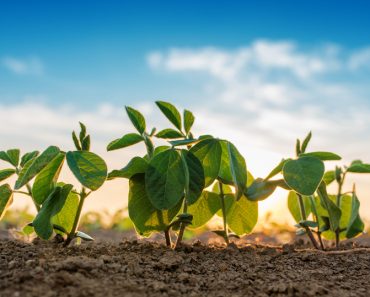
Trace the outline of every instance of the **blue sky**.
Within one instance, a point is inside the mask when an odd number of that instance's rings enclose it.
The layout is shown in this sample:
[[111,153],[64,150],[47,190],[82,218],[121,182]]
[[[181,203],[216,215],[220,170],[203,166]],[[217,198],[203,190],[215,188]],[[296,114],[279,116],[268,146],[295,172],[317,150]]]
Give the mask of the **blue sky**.
[[[132,155],[141,153],[141,147],[117,153],[105,153],[106,144],[131,129],[123,110],[123,105],[132,105],[142,111],[157,128],[165,127],[166,123],[155,108],[153,101],[159,99],[171,101],[179,107],[193,110],[197,118],[195,128],[197,133],[208,133],[232,140],[246,158],[249,169],[257,176],[264,176],[281,158],[291,155],[296,137],[305,137],[309,130],[313,131],[312,149],[335,151],[343,156],[343,164],[359,158],[369,162],[370,132],[370,38],[370,2],[364,1],[126,1],[0,1],[0,150],[18,146],[27,149],[41,149],[52,143],[66,149],[71,148],[70,134],[80,120],[86,123],[93,136],[94,149],[106,158],[111,168],[122,167]],[[360,177],[358,187],[365,209],[370,209],[368,178]],[[106,196],[112,190],[112,205],[120,205],[120,196],[113,194],[128,190],[117,183],[113,190],[108,189],[97,195]],[[285,208],[278,195],[267,205]],[[107,205],[104,199],[98,200],[96,206],[103,208]]]
[[44,75],[34,76],[21,76],[13,75],[4,68],[0,68],[0,101],[9,103],[22,100],[31,94],[44,94],[48,102],[99,103],[102,99],[117,103],[160,97],[180,97],[176,100],[186,100],[180,93],[188,88],[188,82],[177,78],[159,76],[148,69],[145,59],[146,54],[153,50],[165,50],[172,47],[195,47],[212,46],[230,49],[249,43],[256,39],[264,38],[271,40],[293,40],[299,43],[302,48],[329,42],[341,45],[347,50],[368,45],[369,4],[365,1],[276,1],[104,1],[99,3],[92,1],[2,1],[0,5],[0,55],[25,60],[36,58],[42,62]]

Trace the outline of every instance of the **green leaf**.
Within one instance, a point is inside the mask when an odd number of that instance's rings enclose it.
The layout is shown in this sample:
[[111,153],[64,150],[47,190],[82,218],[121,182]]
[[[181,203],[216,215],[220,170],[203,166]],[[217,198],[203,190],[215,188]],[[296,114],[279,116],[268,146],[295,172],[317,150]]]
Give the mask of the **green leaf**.
[[237,200],[242,196],[244,191],[246,187],[247,179],[247,170],[245,160],[232,143],[223,140],[221,141],[222,153],[221,163],[219,175],[218,175],[222,182],[226,184],[233,185],[235,188],[235,196]]
[[188,110],[187,111],[185,108],[183,117],[184,119],[184,128],[187,135],[190,131],[193,125],[195,118],[192,112]]
[[356,194],[356,191],[354,190],[351,198],[351,212],[349,221],[347,227],[346,234],[346,238],[352,238],[363,232],[364,228],[364,224],[359,215],[360,202]]
[[341,160],[341,157],[338,155],[334,153],[328,152],[316,151],[318,152],[303,153],[298,156],[302,157],[306,156],[311,157],[315,157],[323,161],[340,160]]
[[108,175],[108,179],[121,178],[125,178],[129,179],[136,174],[141,173],[145,173],[146,170],[148,166],[148,162],[144,159],[140,157],[134,157],[125,167],[120,170],[114,170]]
[[81,122],[79,122],[80,128],[80,132],[79,137],[81,144],[83,140],[86,136],[87,131],[86,130],[86,126]]
[[22,170],[17,181],[16,180],[15,189],[19,189],[25,185],[33,178],[44,168],[60,153],[60,149],[58,147],[54,146],[50,146],[40,155],[33,160],[32,164],[28,167],[26,171],[23,170],[24,168]]
[[81,184],[86,187],[93,191],[94,191],[101,187],[105,181],[107,177],[107,166],[105,162],[102,158],[95,154],[91,152],[85,151],[75,151],[71,152],[68,152],[66,156],[68,165],[74,175]]
[[17,167],[19,163],[20,155],[20,150],[18,149],[12,149],[7,151],[7,154],[11,163],[14,167]]
[[42,169],[36,177],[35,181],[32,188],[32,192],[33,198],[38,205],[42,204],[50,194],[54,188],[58,178],[64,162],[65,154],[60,152],[46,167]]
[[79,231],[75,233],[75,237],[81,238],[82,240],[87,241],[94,241],[94,239],[89,235],[81,231]]
[[109,151],[115,150],[127,147],[138,143],[144,140],[144,139],[141,135],[134,133],[130,133],[123,136],[124,137],[115,140],[108,144],[107,149]]
[[[329,213],[322,205],[320,197],[315,197],[315,199],[319,221],[320,230],[324,233],[322,233],[323,238],[330,240],[334,240],[336,236],[334,229],[331,225],[331,221]],[[346,230],[348,226],[351,214],[352,197],[349,195],[342,195],[340,200],[341,200],[339,208],[341,212],[341,214],[338,225],[338,229],[342,230],[340,233],[340,239],[346,239]],[[328,195],[328,199],[330,200],[332,204],[336,206],[337,195]]]
[[176,107],[171,104],[167,102],[161,101],[156,101],[156,104],[162,112],[173,125],[180,131],[181,131],[182,127],[181,120],[181,116],[179,112],[176,108]]
[[155,136],[158,138],[169,139],[174,139],[183,138],[184,136],[183,134],[173,129],[170,128],[159,131]]
[[315,157],[303,156],[305,157],[300,157],[296,160],[290,160],[286,162],[283,168],[283,175],[286,182],[292,189],[301,194],[307,196],[313,195],[320,183],[324,175],[325,168],[322,161]]
[[245,189],[244,193],[247,199],[251,201],[261,201],[269,197],[275,190],[277,186],[284,186],[285,182],[282,180],[267,181],[263,179],[259,178],[256,178],[250,186]]
[[204,188],[205,182],[204,173],[202,165],[198,159],[194,154],[190,152],[185,150],[181,150],[181,155],[186,179],[185,192],[185,196],[189,204],[195,203],[200,196]]
[[0,170],[0,181],[2,181],[8,178],[14,174],[16,172],[15,169],[2,169],[4,170]]
[[304,153],[305,153],[307,146],[310,141],[312,136],[312,133],[311,130],[304,140],[301,147],[301,152]]
[[34,159],[35,158],[39,155],[39,152],[37,151],[31,151],[33,152],[29,152],[23,155],[21,159],[20,166],[23,167],[24,167],[26,163],[30,160]]
[[180,146],[185,146],[185,145],[187,146],[198,143],[201,140],[197,139],[179,139],[181,140],[169,141],[169,142],[173,147]]
[[348,172],[357,173],[370,173],[370,164],[358,163],[353,163],[347,170]]
[[0,186],[0,220],[1,220],[5,213],[7,209],[10,205],[12,202],[13,198],[13,194],[12,190],[8,184],[5,184]]
[[126,106],[125,108],[130,120],[136,129],[140,134],[143,134],[145,132],[146,128],[146,124],[144,116],[137,110],[136,110],[133,108]]
[[221,209],[221,205],[219,195],[215,193],[207,191],[203,191],[201,195],[198,200],[194,203],[188,206],[188,212],[193,215],[192,225],[188,226],[191,228],[196,228],[200,227],[204,225]]
[[72,230],[75,217],[76,216],[79,203],[79,198],[78,194],[74,193],[71,191],[68,195],[62,208],[57,214],[52,217],[52,224],[60,226],[64,228],[66,232],[70,233]]
[[330,229],[334,232],[336,231],[339,226],[340,220],[342,215],[342,211],[341,210],[329,197],[327,193],[326,186],[324,182],[321,182],[321,183],[317,191],[320,198],[321,205],[328,213],[328,215],[330,223]]
[[162,152],[154,156],[150,161],[145,174],[145,179],[146,187],[149,199],[153,205],[155,207],[160,210],[170,209],[178,203],[184,195],[184,191],[186,184],[184,169],[180,155],[178,151],[171,149]]
[[12,163],[9,157],[5,151],[0,151],[0,160],[2,160],[11,164],[12,164]]
[[335,182],[336,176],[336,175],[334,170],[330,170],[330,171],[325,172],[323,179],[323,181],[324,181],[326,185],[330,185],[334,180]]
[[211,185],[218,176],[220,169],[221,162],[222,148],[219,140],[211,138],[213,139],[206,139],[198,143],[189,150],[199,159],[202,164],[204,170],[205,180],[205,187]]
[[89,135],[85,137],[82,142],[81,145],[82,150],[87,151],[91,150],[90,149],[91,142],[90,137],[90,135]]
[[34,229],[34,227],[29,225],[28,223],[27,225],[25,225],[22,229],[22,233],[27,236],[28,236],[35,232]]
[[232,203],[231,207],[228,208],[227,213],[227,220],[228,226],[233,232],[239,236],[250,233],[253,229],[257,223],[258,219],[258,203],[247,200],[244,196],[242,198]]
[[77,150],[82,150],[82,149],[79,139],[78,139],[76,134],[74,130],[72,133],[72,139]]
[[0,159],[9,163],[15,167],[17,167],[19,163],[20,150],[18,149],[11,149],[7,151],[1,151],[0,154]]
[[137,174],[132,177],[129,182],[129,191],[128,206],[129,216],[133,223],[138,233],[143,236],[149,236],[152,232],[157,231],[157,232],[165,230],[179,211],[181,207],[181,201],[172,208],[171,209],[162,211],[155,208],[151,203],[147,194],[144,174]]
[[67,184],[62,187],[57,186],[54,190],[49,196],[44,203],[33,222],[33,225],[38,236],[43,239],[48,240],[53,233],[53,229],[52,218],[61,211],[65,203],[65,202],[73,187],[72,185]]
[[[290,191],[288,195],[288,208],[296,223],[297,222],[298,223],[303,220],[302,216],[301,215],[300,207],[298,199],[298,195],[293,191]],[[311,206],[309,198],[305,196],[302,197],[307,218],[310,215],[311,211]]]

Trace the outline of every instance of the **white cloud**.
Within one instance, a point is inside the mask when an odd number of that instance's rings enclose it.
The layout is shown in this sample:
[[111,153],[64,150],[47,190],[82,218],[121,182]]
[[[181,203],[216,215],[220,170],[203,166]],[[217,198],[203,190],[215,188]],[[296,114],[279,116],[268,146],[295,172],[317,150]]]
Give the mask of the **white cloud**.
[[153,52],[148,55],[148,62],[151,67],[156,68],[163,68],[172,71],[206,71],[211,75],[220,79],[227,81],[234,79],[243,72],[248,71],[252,74],[254,70],[265,70],[270,71],[275,69],[288,71],[301,78],[306,78],[316,74],[336,70],[339,66],[336,59],[338,51],[332,46],[327,46],[322,48],[318,55],[314,52],[308,54],[300,52],[296,44],[292,42],[285,41],[281,42],[272,42],[263,40],[259,40],[246,47],[242,47],[235,50],[227,50],[209,47],[198,49],[171,49],[167,53]]
[[348,63],[349,68],[353,70],[357,70],[363,67],[368,68],[370,68],[370,47],[364,49],[362,49],[355,52],[350,56]]
[[[257,40],[249,45],[236,49],[225,49],[212,47],[196,48],[173,48],[165,51],[148,54],[148,64],[162,76],[169,72],[172,78],[176,73],[187,74],[187,82],[191,79],[195,89],[200,89],[199,100],[189,101],[187,106],[194,111],[197,117],[196,125],[203,132],[230,139],[234,142],[246,158],[251,172],[262,176],[282,157],[293,156],[295,139],[302,138],[312,129],[314,136],[310,146],[310,150],[328,150],[336,152],[343,156],[343,163],[347,163],[354,159],[360,158],[370,163],[369,149],[370,145],[370,103],[368,97],[370,86],[367,81],[357,81],[359,74],[355,71],[365,65],[370,65],[370,49],[352,51],[348,54],[339,47],[331,44],[312,48],[304,48],[290,41],[276,42],[262,40]],[[370,208],[370,203],[366,198],[370,192],[370,186],[360,177],[358,187],[361,192],[364,213],[369,217],[365,210]],[[272,199],[277,203],[282,197]]]
[[[296,137],[303,137],[309,130],[313,130],[317,138],[322,141],[324,148],[339,148],[348,158],[368,156],[366,147],[370,146],[370,140],[362,136],[370,133],[370,106],[360,94],[370,90],[369,86],[365,84],[355,86],[351,80],[352,71],[348,67],[349,62],[361,53],[363,57],[365,51],[360,51],[344,56],[340,47],[330,44],[312,48],[303,48],[293,42],[257,40],[249,45],[236,49],[226,49],[211,47],[192,49],[173,48],[162,52],[154,52],[148,55],[149,64],[153,69],[166,71],[172,73],[188,73],[191,80],[195,71],[205,79],[199,80],[199,75],[194,78],[194,87],[202,83],[203,93],[198,96],[204,99],[193,104],[196,109],[200,104],[207,109],[212,106],[212,113],[222,126],[242,131],[247,138],[253,137],[255,143],[264,148],[271,146],[273,140],[275,148],[282,152],[287,150]],[[225,123],[220,123],[220,119],[225,119]],[[354,150],[354,142],[359,149]],[[230,120],[226,114],[230,114]]]
[[11,57],[4,57],[2,60],[2,65],[10,71],[18,75],[43,75],[44,73],[44,66],[42,62],[39,58],[35,57],[34,57],[27,59],[22,59]]

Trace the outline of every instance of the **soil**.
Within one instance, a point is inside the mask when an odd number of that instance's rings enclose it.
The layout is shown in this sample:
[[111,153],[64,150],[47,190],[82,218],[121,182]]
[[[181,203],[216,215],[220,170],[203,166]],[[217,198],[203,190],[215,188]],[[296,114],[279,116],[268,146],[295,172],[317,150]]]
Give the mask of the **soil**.
[[224,297],[239,296],[370,296],[370,248],[359,247],[338,251],[323,252],[305,249],[296,244],[286,244],[281,247],[273,247],[264,245],[234,244],[227,248],[220,245],[205,245],[199,241],[192,244],[185,244],[179,250],[174,251],[160,243],[134,240],[85,243],[64,248],[55,242],[45,242],[38,240],[31,243],[13,239],[0,239],[0,296],[5,297],[41,296],[45,297],[60,296],[125,296],[129,297],[156,296],[220,296]]

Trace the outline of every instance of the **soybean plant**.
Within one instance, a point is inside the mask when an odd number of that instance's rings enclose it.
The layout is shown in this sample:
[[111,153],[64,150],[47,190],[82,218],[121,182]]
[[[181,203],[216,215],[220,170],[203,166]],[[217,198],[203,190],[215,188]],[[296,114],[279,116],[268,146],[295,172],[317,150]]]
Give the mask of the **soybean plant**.
[[[124,169],[112,171],[109,175],[109,179],[120,177],[129,178],[129,192],[128,211],[138,233],[143,236],[148,236],[153,232],[164,232],[167,246],[171,246],[170,229],[180,230],[176,245],[177,247],[181,242],[185,226],[191,223],[192,216],[187,213],[187,205],[200,196],[204,186],[204,176],[202,166],[197,158],[186,149],[177,149],[182,145],[189,145],[195,141],[192,137],[190,130],[194,121],[194,117],[190,111],[185,110],[183,120],[178,110],[170,103],[158,101],[157,105],[171,122],[175,125],[176,130],[170,128],[162,130],[156,133],[156,129],[152,129],[151,133],[147,133],[144,116],[138,111],[130,107],[126,107],[126,111],[131,121],[138,133],[130,133],[110,143],[107,147],[108,151],[123,148],[141,142],[145,143],[148,153],[143,157],[134,157]],[[155,147],[152,140],[154,136],[158,138],[169,139],[178,139],[169,142],[171,146],[163,146]],[[178,215],[182,205],[183,213]]]
[[[57,146],[50,146],[43,152],[26,163],[20,172],[17,180],[15,184],[15,190],[19,189],[28,184],[34,179],[30,192],[39,210],[33,222],[29,224],[40,238],[47,240],[53,235],[54,231],[66,237],[64,245],[68,245],[75,238],[80,238],[84,240],[93,240],[90,236],[78,230],[78,224],[82,209],[85,200],[91,193],[101,187],[107,176],[107,168],[104,160],[94,153],[90,152],[90,135],[87,135],[85,126],[80,122],[81,130],[78,138],[75,132],[71,133],[77,151],[62,152]],[[58,181],[65,160],[66,158],[69,169],[81,184],[81,190],[76,190],[72,184],[68,184]]]

